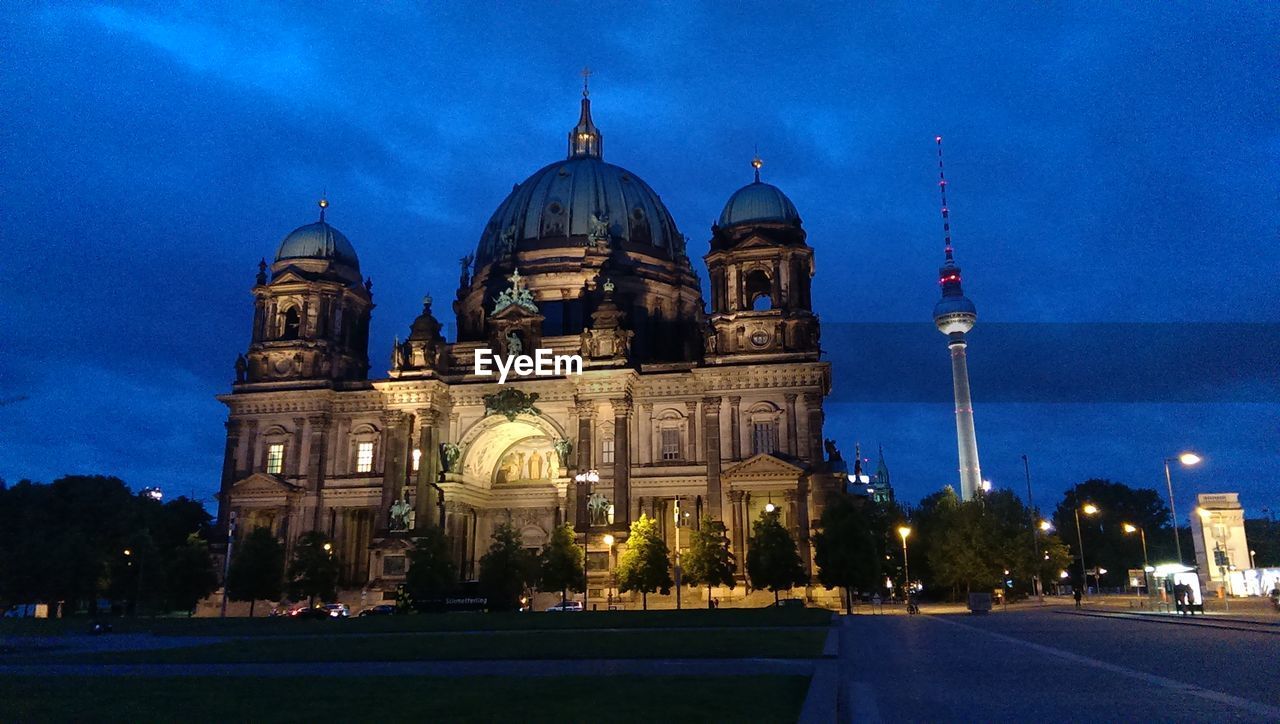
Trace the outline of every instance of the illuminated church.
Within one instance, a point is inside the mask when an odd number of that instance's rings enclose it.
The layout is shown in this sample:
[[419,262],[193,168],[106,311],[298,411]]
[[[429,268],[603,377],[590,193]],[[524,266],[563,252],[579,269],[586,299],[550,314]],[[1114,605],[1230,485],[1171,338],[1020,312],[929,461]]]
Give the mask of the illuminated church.
[[[604,160],[603,139],[584,88],[580,117],[568,136],[568,152],[516,185],[483,226],[475,250],[463,257],[453,308],[457,339],[445,339],[431,296],[392,349],[390,370],[370,376],[368,346],[374,295],[353,243],[328,221],[323,200],[319,220],[290,232],[256,276],[251,342],[236,362],[236,383],[220,400],[229,408],[218,517],[224,530],[234,513],[237,535],[264,525],[289,544],[305,531],[318,530],[331,537],[342,565],[342,588],[389,592],[405,579],[405,553],[417,529],[442,526],[463,579],[474,578],[494,527],[507,521],[521,531],[526,547],[540,546],[558,522],[572,522],[587,547],[593,597],[608,578],[605,533],[623,541],[630,522],[645,513],[656,518],[674,547],[676,505],[691,526],[703,515],[725,522],[741,575],[751,522],[768,506],[779,508],[809,566],[811,533],[826,495],[844,486],[844,472],[823,460],[823,403],[830,386],[830,365],[820,359],[819,322],[810,304],[814,257],[796,207],[780,189],[759,179],[731,193],[711,233],[705,261],[711,298],[707,305],[683,235],[657,193],[639,176]],[[494,378],[474,374],[477,349],[502,356],[541,349],[582,358],[582,374]]]

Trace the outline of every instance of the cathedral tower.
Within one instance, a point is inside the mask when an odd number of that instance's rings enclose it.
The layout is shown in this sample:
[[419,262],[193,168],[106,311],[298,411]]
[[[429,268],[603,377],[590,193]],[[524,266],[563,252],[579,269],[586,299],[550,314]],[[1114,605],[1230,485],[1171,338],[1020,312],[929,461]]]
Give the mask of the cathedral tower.
[[367,344],[372,305],[371,282],[361,282],[358,258],[348,238],[324,220],[328,202],[321,199],[319,221],[297,228],[283,239],[269,273],[265,259],[261,264],[254,289],[255,314],[249,351],[236,360],[237,384],[286,382],[314,384],[366,379],[368,370]]
[[811,308],[811,277],[813,273],[813,249],[807,245],[799,214],[789,198],[777,187],[760,181],[761,159],[753,159],[755,180],[732,194],[713,230],[710,252],[705,257],[710,277],[711,303],[710,328],[705,345],[708,362],[742,362],[760,359],[792,358],[810,360],[818,359],[818,321]]
[[981,484],[981,476],[966,360],[966,334],[976,323],[976,306],[964,295],[961,284],[961,268],[954,262],[949,225],[949,212],[946,199],[946,182],[943,168],[942,137],[935,138],[937,144],[945,247],[945,260],[938,274],[943,296],[934,308],[934,322],[938,329],[948,337],[948,346],[951,353],[961,491],[962,500],[971,500]]

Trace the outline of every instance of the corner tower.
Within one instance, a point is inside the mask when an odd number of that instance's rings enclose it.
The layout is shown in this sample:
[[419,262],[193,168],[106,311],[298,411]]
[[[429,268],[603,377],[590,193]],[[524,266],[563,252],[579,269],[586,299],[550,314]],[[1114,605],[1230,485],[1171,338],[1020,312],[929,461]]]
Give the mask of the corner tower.
[[966,356],[966,334],[976,323],[976,306],[964,295],[961,284],[961,270],[954,260],[949,225],[949,211],[946,199],[946,181],[944,173],[941,136],[937,136],[940,193],[945,246],[945,260],[938,274],[943,298],[934,307],[934,321],[939,331],[946,335],[951,355],[960,479],[962,500],[971,500],[981,484],[981,477]]
[[814,270],[813,249],[808,246],[800,217],[792,201],[777,187],[760,180],[761,159],[753,158],[754,181],[732,194],[713,229],[710,250],[705,259],[710,277],[711,295],[711,318],[705,346],[707,361],[714,363],[732,363],[781,358],[817,360],[819,352],[819,325],[811,307],[811,278]]
[[265,259],[260,264],[254,291],[255,311],[249,352],[236,360],[236,384],[287,383],[312,385],[366,379],[368,370],[367,344],[372,305],[371,282],[362,282],[358,258],[348,238],[324,220],[328,202],[321,199],[319,221],[296,228],[282,240],[269,273]]

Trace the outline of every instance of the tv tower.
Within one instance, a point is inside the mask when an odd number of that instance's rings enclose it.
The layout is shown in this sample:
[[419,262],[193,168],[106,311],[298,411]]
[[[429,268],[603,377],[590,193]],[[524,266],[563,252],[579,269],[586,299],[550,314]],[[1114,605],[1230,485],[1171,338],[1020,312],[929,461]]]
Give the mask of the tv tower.
[[939,331],[946,335],[951,356],[954,393],[961,494],[962,501],[972,500],[981,483],[981,477],[966,356],[966,334],[976,323],[976,307],[963,293],[961,283],[961,270],[954,261],[949,224],[949,213],[946,197],[946,181],[943,167],[942,136],[937,136],[940,193],[945,246],[945,260],[938,274],[943,298],[934,307],[934,321]]

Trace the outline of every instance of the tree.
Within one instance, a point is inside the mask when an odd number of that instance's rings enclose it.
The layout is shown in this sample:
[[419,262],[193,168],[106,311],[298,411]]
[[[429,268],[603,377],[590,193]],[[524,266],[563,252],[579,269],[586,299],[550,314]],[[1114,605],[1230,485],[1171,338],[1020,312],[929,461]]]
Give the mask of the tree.
[[585,579],[583,549],[576,543],[575,532],[572,524],[564,523],[554,529],[549,540],[544,546],[541,554],[540,589],[544,591],[560,591],[562,595],[562,602],[566,601],[568,589],[579,593],[583,590]]
[[450,552],[450,541],[441,528],[434,526],[422,528],[420,535],[413,540],[413,546],[406,554],[408,566],[406,574],[405,588],[411,601],[419,603],[443,595],[456,580],[456,568]]
[[708,607],[713,608],[712,588],[717,585],[726,585],[731,589],[735,587],[736,582],[734,574],[736,567],[726,534],[726,526],[722,522],[713,520],[708,516],[704,516],[698,529],[692,532],[689,549],[681,555],[683,580],[691,586],[705,585],[708,589]]
[[863,509],[864,501],[855,502],[851,496],[841,495],[828,502],[820,519],[821,530],[815,536],[815,563],[819,566],[818,579],[828,589],[842,586],[845,590],[845,609],[849,614],[852,610],[852,588],[871,589],[879,584],[883,555],[878,549],[871,524]]
[[336,595],[336,589],[341,566],[333,554],[332,543],[325,534],[319,531],[309,531],[300,535],[294,545],[293,556],[288,569],[289,588],[292,599],[307,597],[310,605],[314,605],[316,597],[332,600]]
[[759,519],[753,523],[747,558],[747,571],[753,588],[766,589],[774,593],[777,604],[779,591],[790,590],[793,586],[807,583],[808,579],[792,536],[781,522],[779,510],[762,513]]
[[520,600],[529,584],[537,578],[537,559],[524,549],[521,534],[507,522],[497,526],[492,535],[492,542],[487,552],[481,557],[479,567],[479,586],[488,597],[490,610],[504,611],[519,610]]
[[217,588],[218,578],[207,542],[194,532],[187,536],[186,544],[173,550],[167,565],[167,602],[170,607],[186,611],[191,615],[199,600],[209,595]]
[[668,594],[673,584],[669,569],[669,553],[666,545],[659,533],[656,520],[643,514],[632,523],[625,550],[619,558],[616,573],[620,592],[637,591],[642,592],[642,607],[647,611],[647,593],[659,591],[663,594]]
[[250,602],[250,615],[252,618],[257,600],[278,600],[282,594],[284,565],[284,548],[268,528],[257,527],[246,535],[234,548],[225,586],[230,600]]
[[[1141,541],[1138,536],[1124,534],[1123,524],[1127,523],[1145,529],[1150,558],[1156,560],[1175,557],[1169,512],[1161,495],[1155,489],[1133,488],[1125,484],[1103,479],[1091,479],[1077,485],[1065,492],[1054,513],[1054,521],[1059,535],[1076,549],[1079,545],[1078,539],[1082,538],[1088,568],[1105,568],[1109,572],[1101,576],[1102,585],[1123,586],[1128,568],[1140,568],[1143,560]],[[1077,537],[1075,511],[1086,503],[1094,504],[1100,511],[1094,515],[1080,514],[1080,532]],[[1190,541],[1183,538],[1183,555],[1191,558]],[[1078,576],[1078,564],[1071,572]]]

